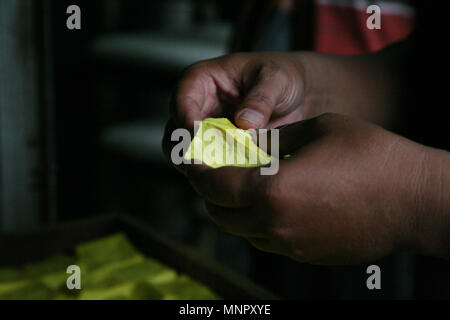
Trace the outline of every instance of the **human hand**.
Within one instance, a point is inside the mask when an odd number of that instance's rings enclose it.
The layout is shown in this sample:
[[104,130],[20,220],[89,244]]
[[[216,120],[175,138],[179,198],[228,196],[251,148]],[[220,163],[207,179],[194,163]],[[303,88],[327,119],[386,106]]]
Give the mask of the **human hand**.
[[430,240],[435,248],[441,246],[441,251],[448,249],[448,242],[442,243],[449,225],[433,225],[432,218],[440,207],[439,194],[430,182],[443,179],[434,171],[436,150],[422,146],[371,124],[340,115],[326,114],[316,118],[288,125],[280,130],[280,153],[290,153],[292,157],[281,161],[278,174],[273,176],[261,176],[258,168],[244,168],[228,167],[213,169],[195,165],[188,165],[186,175],[196,190],[206,200],[206,207],[213,220],[226,231],[246,238],[256,247],[265,251],[286,255],[300,261],[316,264],[351,264],[371,261],[395,251],[406,250],[430,253]]
[[199,121],[211,117],[225,117],[231,119],[239,127],[244,129],[255,128],[272,128],[314,117],[329,112],[349,115],[388,127],[391,127],[396,108],[401,101],[401,81],[398,68],[402,66],[393,50],[388,49],[377,54],[347,57],[320,54],[312,52],[290,52],[238,53],[196,63],[187,69],[180,80],[172,101],[171,116],[175,127],[193,129],[195,119]]
[[172,106],[172,116],[178,127],[193,128],[194,122],[211,117],[227,117],[235,121],[237,126],[244,129],[255,128],[271,128],[305,119],[307,113],[305,101],[307,92],[305,69],[295,53],[278,53],[272,52],[270,53],[239,53],[197,63],[186,70],[178,86]]

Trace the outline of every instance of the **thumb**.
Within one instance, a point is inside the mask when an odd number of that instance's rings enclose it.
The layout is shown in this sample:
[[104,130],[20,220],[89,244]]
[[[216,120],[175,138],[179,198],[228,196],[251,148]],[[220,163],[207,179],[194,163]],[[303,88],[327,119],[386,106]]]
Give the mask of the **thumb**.
[[262,128],[266,127],[274,111],[283,100],[283,95],[287,86],[287,78],[277,76],[260,70],[255,86],[254,84],[247,93],[243,101],[238,108],[235,114],[235,122],[241,129]]

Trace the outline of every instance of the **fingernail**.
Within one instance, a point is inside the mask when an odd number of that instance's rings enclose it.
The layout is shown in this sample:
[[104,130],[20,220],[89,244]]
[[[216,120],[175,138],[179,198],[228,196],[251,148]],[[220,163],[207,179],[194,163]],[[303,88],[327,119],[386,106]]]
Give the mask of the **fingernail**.
[[245,120],[257,126],[260,126],[262,123],[264,119],[264,116],[260,113],[254,110],[250,109],[244,109],[239,113],[238,118]]

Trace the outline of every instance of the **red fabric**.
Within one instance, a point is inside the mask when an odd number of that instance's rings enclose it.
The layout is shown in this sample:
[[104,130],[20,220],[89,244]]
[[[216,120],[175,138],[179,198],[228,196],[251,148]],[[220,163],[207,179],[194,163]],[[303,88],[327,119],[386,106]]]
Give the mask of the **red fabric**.
[[414,18],[409,15],[381,13],[381,29],[377,29],[371,30],[367,28],[366,23],[369,16],[365,11],[350,7],[338,6],[321,4],[317,4],[315,20],[316,18],[314,41],[314,50],[318,52],[334,54],[344,54],[346,55],[367,53],[377,51],[394,42],[404,39],[412,32],[414,25]]

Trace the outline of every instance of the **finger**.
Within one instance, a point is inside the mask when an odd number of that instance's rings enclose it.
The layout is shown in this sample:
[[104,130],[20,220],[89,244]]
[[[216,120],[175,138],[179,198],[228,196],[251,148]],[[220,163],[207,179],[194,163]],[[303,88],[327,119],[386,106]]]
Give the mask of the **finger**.
[[220,57],[218,58],[197,63],[187,69],[179,82],[171,103],[171,112],[176,124],[180,127],[184,127],[192,130],[194,126],[194,121],[199,121],[209,117],[220,117],[224,112],[223,108],[225,104],[235,102],[239,97],[239,92],[230,78],[226,71],[222,66]]
[[[180,81],[171,101],[171,114],[174,119],[175,124],[180,127],[184,127],[192,131],[194,127],[194,122],[199,121],[203,119],[202,111],[203,107],[206,103],[206,96],[210,94],[205,86],[206,79],[202,75],[191,73],[187,73]],[[214,101],[210,99],[210,103],[214,103]]]
[[222,229],[226,232],[239,236],[246,237],[262,237],[264,228],[261,219],[257,219],[251,208],[228,208],[217,206],[209,202],[205,201],[205,207],[214,222]]
[[247,239],[251,245],[258,249],[262,251],[271,253],[287,255],[286,251],[282,245],[272,240],[266,238],[260,237],[249,237]]
[[193,164],[191,165],[186,165],[186,175],[196,191],[206,200],[211,203],[220,206],[230,208],[245,208],[251,206],[263,193],[265,181],[265,176],[259,175],[259,168],[224,167],[216,169]]
[[274,111],[283,101],[286,88],[289,86],[287,77],[279,73],[276,69],[268,67],[262,67],[256,77],[255,83],[251,86],[244,99],[236,111],[235,116],[235,123],[241,128],[245,129],[266,127]]

